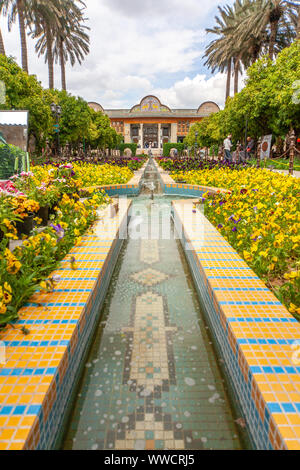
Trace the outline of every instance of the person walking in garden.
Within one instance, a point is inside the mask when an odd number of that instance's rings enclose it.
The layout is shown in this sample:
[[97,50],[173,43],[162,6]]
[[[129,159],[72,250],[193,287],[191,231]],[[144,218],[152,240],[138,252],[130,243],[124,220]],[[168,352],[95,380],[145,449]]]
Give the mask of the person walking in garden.
[[231,149],[233,144],[232,143],[232,136],[230,133],[227,138],[224,140],[225,158],[226,161],[232,162],[232,160]]

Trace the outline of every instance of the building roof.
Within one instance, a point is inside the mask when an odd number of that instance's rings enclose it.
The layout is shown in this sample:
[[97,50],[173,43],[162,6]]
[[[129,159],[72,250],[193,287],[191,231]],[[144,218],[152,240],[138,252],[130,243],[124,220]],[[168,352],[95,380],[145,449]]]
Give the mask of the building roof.
[[209,116],[211,114],[220,110],[219,106],[215,103],[211,101],[203,102],[198,108],[192,109],[172,109],[161,103],[159,99],[153,95],[149,95],[144,97],[139,104],[134,106],[130,109],[105,109],[99,104],[95,102],[90,102],[88,105],[96,111],[102,111],[109,117],[112,119],[133,118],[150,118],[157,117],[161,118],[164,117],[171,118],[169,117],[188,118],[196,118]]

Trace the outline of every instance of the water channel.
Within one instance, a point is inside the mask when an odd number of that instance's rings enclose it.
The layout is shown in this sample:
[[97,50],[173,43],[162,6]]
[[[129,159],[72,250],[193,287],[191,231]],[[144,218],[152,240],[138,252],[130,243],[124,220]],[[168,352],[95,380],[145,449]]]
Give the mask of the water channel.
[[227,384],[206,323],[180,242],[175,235],[171,217],[171,200],[176,197],[167,197],[160,193],[155,167],[150,165],[145,177],[155,185],[155,194],[151,200],[151,188],[147,183],[141,195],[133,200],[131,221],[129,225],[129,237],[122,248],[102,310],[100,320],[74,399],[66,428],[58,448],[80,450],[125,449],[129,450],[206,449],[249,449],[249,441],[238,423],[239,413],[227,388]]

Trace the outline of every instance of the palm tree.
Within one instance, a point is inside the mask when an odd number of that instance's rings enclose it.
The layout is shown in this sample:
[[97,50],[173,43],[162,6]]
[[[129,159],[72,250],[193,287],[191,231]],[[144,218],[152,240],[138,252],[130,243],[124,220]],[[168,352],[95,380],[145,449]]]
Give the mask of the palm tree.
[[227,71],[226,96],[226,101],[230,93],[231,74],[233,67],[234,75],[234,93],[238,93],[238,83],[239,75],[242,69],[242,64],[248,61],[249,49],[249,42],[240,43],[237,39],[235,32],[238,25],[248,13],[251,0],[236,0],[233,6],[218,7],[220,13],[220,17],[215,17],[217,24],[213,29],[206,29],[206,32],[216,34],[220,37],[210,43],[205,52],[205,56],[208,58],[205,64],[209,66],[213,72],[217,69],[222,72]]
[[1,27],[0,28],[0,55],[5,55],[5,48],[2,34]]
[[206,49],[204,57],[207,57],[205,64],[210,68],[213,74],[218,69],[221,73],[227,72],[226,93],[225,102],[230,94],[231,78],[232,64],[233,58],[232,51],[228,48],[229,41],[225,34],[226,29],[230,26],[230,19],[232,16],[232,11],[231,7],[227,6],[223,8],[218,6],[220,17],[216,16],[215,18],[217,25],[213,29],[207,28],[205,32],[214,34],[220,37],[211,42]]
[[[48,64],[49,78],[49,88],[54,89],[54,57],[59,59],[61,64],[63,88],[66,89],[65,70],[65,62],[69,56],[72,64],[73,65],[77,59],[81,64],[85,54],[89,52],[89,38],[85,31],[86,27],[81,24],[81,21],[85,21],[82,11],[73,0],[31,0],[34,5],[33,11],[32,22],[35,26],[31,36],[38,39],[35,48],[39,56],[45,54],[45,60]],[[78,0],[81,5],[86,5],[80,0]]]
[[33,38],[36,38],[42,36],[44,40],[39,39],[35,48],[39,56],[45,53],[45,61],[48,65],[49,85],[50,90],[54,88],[54,69],[53,46],[53,38],[54,32],[59,27],[63,10],[62,6],[63,0],[31,0],[30,22],[31,28],[31,34]]
[[216,17],[217,25],[212,29],[206,29],[208,33],[216,34],[218,38],[211,42],[204,53],[208,60],[204,63],[213,71],[218,70],[222,72],[227,71],[226,100],[229,95],[230,89],[231,72],[233,68],[234,82],[234,93],[238,93],[238,83],[239,75],[243,65],[246,69],[263,54],[268,53],[271,59],[285,47],[289,46],[296,35],[296,30],[300,34],[300,7],[295,10],[299,3],[294,0],[235,0],[234,6],[219,7],[220,17]]
[[276,54],[284,47],[290,45],[296,34],[296,21],[295,8],[284,0],[251,0],[248,11],[248,15],[243,18],[236,30],[236,37],[241,42],[247,39],[248,35],[251,33],[257,36],[263,33],[267,34],[269,43],[268,48],[269,56],[272,60]]
[[[1,27],[0,28],[0,55],[5,55],[5,48],[2,34]],[[1,18],[2,8],[3,8],[0,4],[0,16]]]
[[66,91],[66,81],[65,64],[69,59],[72,66],[75,66],[76,61],[81,65],[85,57],[89,52],[89,38],[88,34],[83,30],[88,28],[84,27],[77,26],[70,29],[67,35],[68,28],[66,27],[63,31],[59,32],[56,38],[54,48],[54,54],[56,61],[60,60],[59,61],[61,68],[61,73],[62,89]]
[[28,73],[28,55],[27,51],[26,30],[27,24],[28,4],[28,0],[0,0],[0,11],[2,10],[3,14],[8,17],[8,22],[9,30],[11,30],[12,24],[15,22],[17,15],[19,20],[19,25],[21,44],[22,67],[24,71]]
[[285,4],[286,3],[295,8],[294,21],[296,28],[296,32],[297,36],[296,37],[298,41],[300,38],[300,1],[298,0],[285,0]]
[[[89,46],[90,40],[87,31],[91,29],[83,24],[86,20],[83,16],[83,10],[75,9],[72,15],[64,16],[61,26],[57,32],[54,42],[54,48],[53,52],[57,64],[58,60],[61,68],[61,75],[62,89],[66,91],[66,79],[65,64],[69,59],[72,66],[74,66],[77,60],[80,66],[85,57],[89,52]],[[85,6],[84,2],[80,2],[81,4]],[[71,11],[69,6],[67,11]]]

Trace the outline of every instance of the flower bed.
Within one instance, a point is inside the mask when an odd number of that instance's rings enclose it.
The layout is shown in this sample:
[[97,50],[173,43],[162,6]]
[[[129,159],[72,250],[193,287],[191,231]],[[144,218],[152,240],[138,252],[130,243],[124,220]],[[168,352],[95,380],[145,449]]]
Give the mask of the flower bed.
[[282,303],[286,305],[290,312],[300,319],[300,263],[299,259],[300,249],[300,180],[264,170],[248,169],[233,170],[228,168],[214,168],[216,169],[185,172],[176,172],[171,175],[175,181],[185,181],[189,184],[200,185],[223,188],[229,190],[228,194],[220,193],[216,195],[205,194],[202,201],[205,205],[205,214],[218,230],[239,253],[247,263],[266,283],[274,292]]
[[68,191],[72,192],[78,188],[90,186],[96,186],[118,184],[123,184],[128,182],[134,175],[132,171],[125,165],[123,167],[107,163],[100,165],[82,162],[76,162],[62,165],[46,165],[34,167],[32,170],[38,183],[46,182],[50,179],[59,185],[61,191],[62,189],[62,185],[67,182]]
[[[65,193],[73,197],[90,195],[85,190],[83,194],[80,189],[88,187],[127,183],[133,176],[133,172],[126,167],[122,168],[117,166],[104,165],[100,166],[89,164],[78,163],[80,164],[66,164],[55,166],[38,166],[33,168],[32,172],[23,172],[19,175],[14,175],[6,185],[5,190],[1,191],[0,208],[0,237],[17,238],[17,229],[16,225],[30,218],[35,218],[35,223],[42,222],[47,225],[48,210],[52,210]],[[19,229],[19,236],[23,233]]]
[[248,165],[243,163],[238,164],[234,163],[214,161],[205,161],[200,158],[171,158],[159,157],[155,159],[159,165],[166,171],[171,172],[175,174],[180,173],[183,179],[184,177],[183,173],[188,171],[197,170],[208,169],[212,169],[217,167],[234,169],[235,168],[244,168]]
[[[81,236],[97,218],[96,209],[102,204],[107,203],[109,199],[104,192],[100,192],[82,202],[71,198],[65,193],[55,210],[50,226],[38,233],[38,229],[34,229],[31,236],[25,239],[22,246],[17,246],[12,252],[8,247],[9,238],[5,236],[0,244],[0,330],[8,324],[18,319],[18,311],[31,296],[36,291],[41,289],[50,292],[55,286],[59,279],[46,280],[49,275],[57,266],[60,260],[64,258],[72,246],[80,244]],[[71,268],[76,270],[76,260],[71,260]],[[14,223],[9,222],[11,231]]]
[[[98,166],[90,164],[77,163],[57,166],[46,166],[33,168],[33,172],[25,173],[12,177],[5,189],[0,191],[0,330],[18,319],[18,311],[36,290],[52,291],[58,279],[47,280],[49,275],[70,250],[72,246],[79,244],[81,235],[97,220],[97,208],[110,202],[109,198],[103,190],[86,190],[81,195],[81,188],[85,186],[115,184],[125,183],[134,176],[130,168],[107,165]],[[17,246],[13,251],[9,249],[10,240],[23,237],[23,246]],[[46,223],[40,217],[42,209],[46,209]],[[72,260],[71,265],[72,269],[76,269],[76,260]],[[37,228],[42,222],[48,227]],[[85,199],[79,199],[84,194]],[[51,221],[47,224],[48,217]],[[25,222],[27,226],[25,231]]]
[[[97,157],[99,156],[91,157],[94,161],[92,163],[88,163],[84,157],[71,159],[68,161],[74,165],[89,165],[100,166],[104,165],[117,166],[121,168],[128,168],[133,171],[136,171],[142,167],[148,158],[148,156],[144,154],[136,157]],[[41,166],[58,166],[61,164],[54,164],[50,161],[48,161]]]

